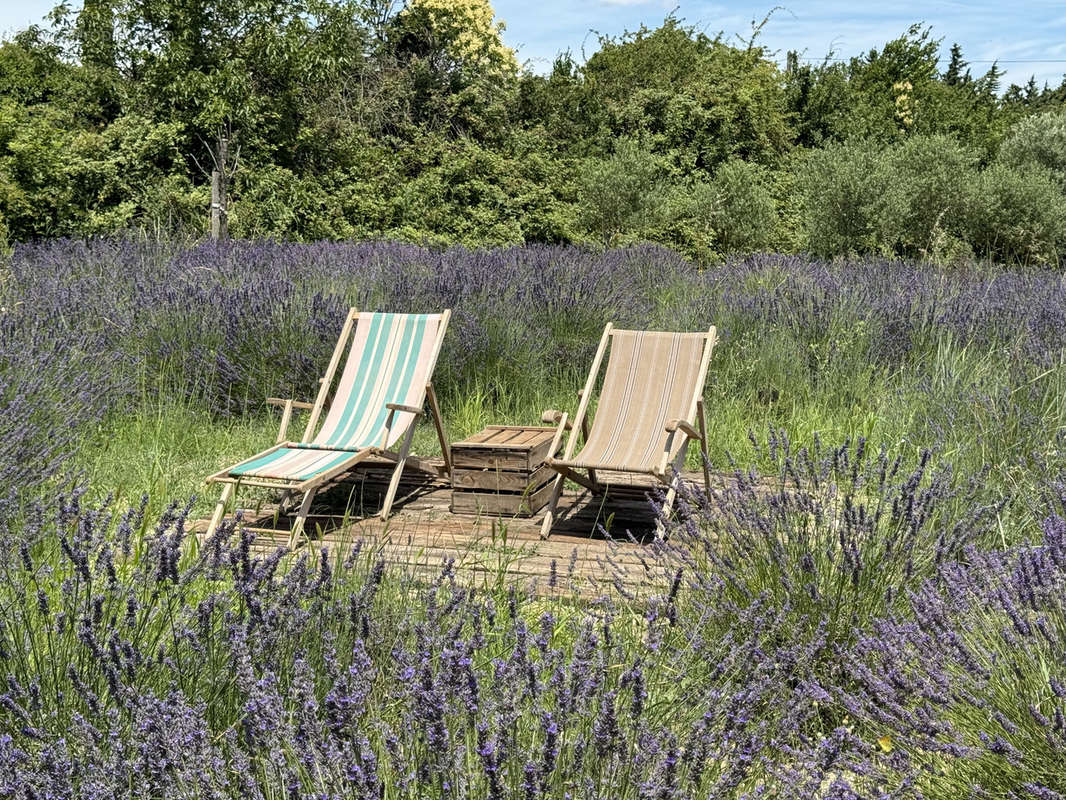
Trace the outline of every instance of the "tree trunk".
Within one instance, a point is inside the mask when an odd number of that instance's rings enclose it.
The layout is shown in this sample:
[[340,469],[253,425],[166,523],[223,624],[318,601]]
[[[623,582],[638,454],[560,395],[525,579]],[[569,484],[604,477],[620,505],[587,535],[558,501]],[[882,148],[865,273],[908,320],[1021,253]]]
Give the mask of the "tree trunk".
[[219,136],[218,149],[216,156],[216,168],[212,171],[211,180],[211,238],[216,241],[228,239],[228,173],[227,169],[228,141],[225,136]]

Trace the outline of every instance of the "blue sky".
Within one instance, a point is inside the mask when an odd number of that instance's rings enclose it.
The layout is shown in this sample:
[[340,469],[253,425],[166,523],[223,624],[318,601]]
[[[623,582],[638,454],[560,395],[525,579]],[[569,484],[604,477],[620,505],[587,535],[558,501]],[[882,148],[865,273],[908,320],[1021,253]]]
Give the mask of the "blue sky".
[[[806,57],[820,59],[831,51],[844,58],[860,54],[904,33],[911,23],[924,22],[932,26],[935,38],[943,38],[942,55],[946,57],[952,41],[959,43],[974,75],[985,73],[995,58],[1007,73],[1006,82],[1024,83],[1032,75],[1057,87],[1066,71],[1066,3],[1043,0],[947,2],[936,0],[925,2],[864,3],[860,0],[827,0],[743,2],[689,2],[685,0],[585,0],[581,2],[547,0],[531,3],[520,0],[495,0],[497,15],[507,23],[505,38],[536,71],[544,71],[556,52],[569,47],[579,61],[583,43],[588,55],[596,49],[596,36],[589,30],[612,35],[644,25],[655,27],[672,10],[686,22],[712,35],[722,31],[727,37],[750,36],[753,19],[761,20],[776,3],[787,8],[776,11],[763,30],[760,41],[783,60],[788,49],[800,50]],[[1042,63],[1009,63],[1038,60]]]
[[[974,74],[985,73],[993,59],[998,59],[1008,82],[1024,83],[1031,74],[1057,87],[1066,71],[1066,2],[1044,0],[949,2],[942,0],[870,4],[855,0],[810,0],[793,2],[775,13],[763,31],[761,43],[778,52],[781,61],[787,49],[801,50],[806,57],[819,59],[832,50],[844,58],[859,54],[903,33],[911,23],[924,21],[932,26],[935,37],[943,38],[943,56],[955,41],[959,42]],[[583,46],[589,55],[596,49],[596,33],[615,35],[644,23],[654,28],[672,10],[685,21],[712,35],[721,31],[728,37],[750,34],[752,19],[762,19],[775,2],[690,2],[684,0],[494,0],[497,15],[507,24],[505,39],[535,71],[546,71],[557,52],[568,49],[580,60]],[[0,0],[0,33],[7,35],[43,18],[54,4],[54,0]]]

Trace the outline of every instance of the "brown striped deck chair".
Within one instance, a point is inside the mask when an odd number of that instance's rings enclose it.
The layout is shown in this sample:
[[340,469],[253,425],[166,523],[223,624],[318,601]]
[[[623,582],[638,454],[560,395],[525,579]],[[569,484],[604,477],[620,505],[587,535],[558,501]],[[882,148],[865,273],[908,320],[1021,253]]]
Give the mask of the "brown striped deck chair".
[[[314,404],[270,398],[267,403],[283,407],[280,431],[275,446],[209,477],[207,481],[226,484],[208,527],[209,535],[221,521],[227,504],[240,485],[282,490],[281,512],[294,496],[303,496],[290,537],[290,546],[301,536],[315,493],[372,455],[394,460],[395,464],[380,516],[387,520],[405,464],[422,468],[421,462],[408,456],[415,426],[427,400],[442,449],[445,471],[450,475],[450,454],[431,380],[450,316],[450,309],[440,314],[359,313],[354,308],[349,311]],[[285,439],[293,409],[311,411],[302,439],[296,442]],[[334,392],[332,387],[346,350],[347,358]],[[317,426],[331,391],[333,396],[321,427]]]
[[[678,490],[681,471],[690,441],[697,440],[706,448],[706,428],[703,394],[710,357],[716,341],[716,328],[700,333],[658,332],[618,330],[606,325],[584,389],[579,394],[579,404],[563,457],[547,459],[546,463],[558,472],[541,532],[542,538],[549,536],[565,478],[570,479],[599,494],[604,488],[597,479],[597,470],[651,475],[667,487],[663,516],[669,516]],[[594,418],[590,429],[587,414],[602,362],[609,346],[610,352]],[[544,421],[553,421],[568,428],[564,414],[547,410]],[[579,430],[585,440],[582,449],[575,455]],[[709,489],[709,472],[704,461],[704,479]]]

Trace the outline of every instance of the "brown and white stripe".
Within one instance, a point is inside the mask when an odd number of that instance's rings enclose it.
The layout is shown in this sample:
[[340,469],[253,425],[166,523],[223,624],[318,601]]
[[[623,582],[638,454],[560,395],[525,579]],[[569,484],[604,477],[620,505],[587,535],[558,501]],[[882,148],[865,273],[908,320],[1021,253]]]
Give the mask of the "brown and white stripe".
[[[660,464],[670,435],[666,430],[667,423],[674,419],[691,420],[693,397],[701,390],[705,375],[701,374],[704,350],[708,337],[706,333],[686,333],[616,330],[611,331],[611,351],[589,437],[581,451],[565,464],[571,468],[651,472]],[[673,458],[686,439],[677,435],[669,457]]]

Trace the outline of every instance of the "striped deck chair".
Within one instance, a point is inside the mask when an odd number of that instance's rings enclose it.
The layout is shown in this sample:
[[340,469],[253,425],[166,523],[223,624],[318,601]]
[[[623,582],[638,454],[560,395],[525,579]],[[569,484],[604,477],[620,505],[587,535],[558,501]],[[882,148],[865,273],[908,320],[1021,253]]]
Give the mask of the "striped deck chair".
[[[595,471],[599,470],[652,475],[667,487],[664,516],[670,516],[689,442],[697,439],[706,448],[706,427],[703,393],[710,357],[716,341],[716,328],[700,333],[651,332],[614,329],[610,322],[605,328],[584,389],[579,392],[579,404],[563,458],[550,457],[545,462],[558,473],[540,535],[545,538],[550,534],[564,480],[568,478],[599,494],[603,489]],[[586,416],[604,356],[610,345],[610,353],[591,430]],[[568,427],[565,415],[556,411],[545,411],[544,420]],[[585,442],[580,452],[574,455],[580,430]],[[709,489],[709,471],[704,460],[704,480]]]
[[[226,484],[207,530],[212,533],[224,515],[226,506],[240,485],[283,490],[281,509],[286,509],[291,498],[303,495],[290,537],[290,545],[299,540],[316,491],[371,456],[383,456],[396,462],[381,513],[382,520],[388,517],[410,449],[416,421],[427,399],[442,448],[445,470],[450,474],[449,450],[431,380],[451,311],[431,315],[372,313],[360,313],[351,308],[313,404],[269,398],[268,403],[282,406],[282,421],[275,446],[209,477],[206,481]],[[285,440],[293,409],[306,409],[311,412],[301,441]],[[346,349],[347,359],[320,430],[315,431]]]

